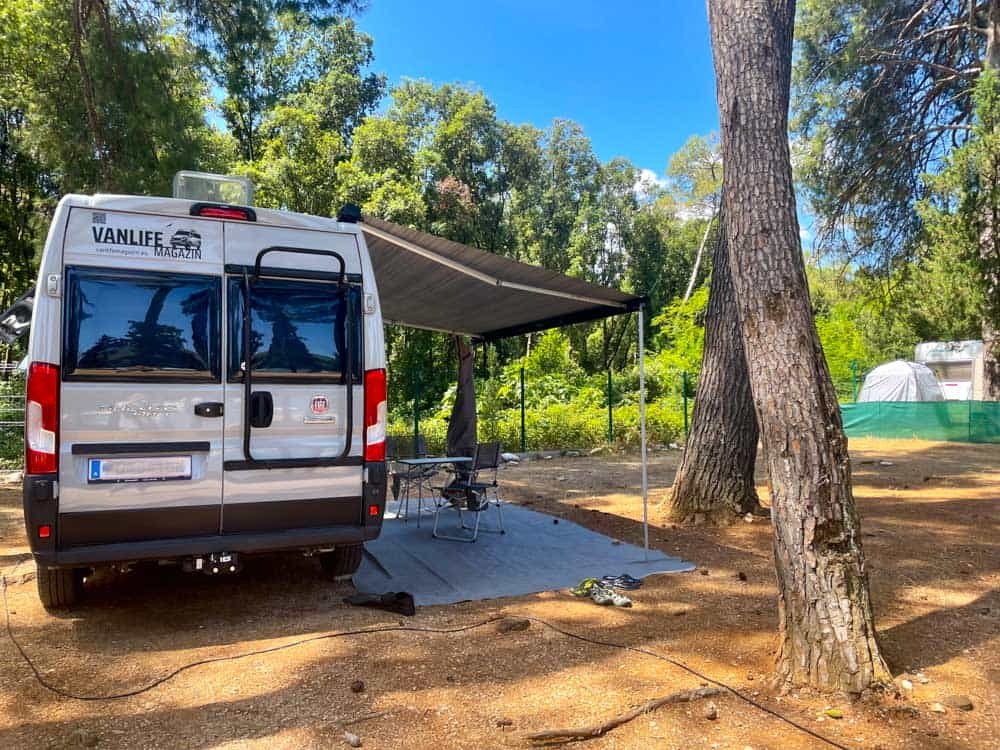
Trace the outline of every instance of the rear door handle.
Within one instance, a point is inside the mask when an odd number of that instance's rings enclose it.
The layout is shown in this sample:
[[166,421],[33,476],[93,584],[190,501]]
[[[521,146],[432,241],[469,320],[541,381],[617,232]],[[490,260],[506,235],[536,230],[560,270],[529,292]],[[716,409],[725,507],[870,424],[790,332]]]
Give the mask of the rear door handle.
[[194,414],[198,416],[211,418],[218,417],[222,417],[224,413],[224,404],[220,402],[204,402],[194,405]]
[[250,404],[250,426],[257,428],[266,428],[271,425],[273,418],[273,398],[271,392],[265,391],[254,391],[251,397]]

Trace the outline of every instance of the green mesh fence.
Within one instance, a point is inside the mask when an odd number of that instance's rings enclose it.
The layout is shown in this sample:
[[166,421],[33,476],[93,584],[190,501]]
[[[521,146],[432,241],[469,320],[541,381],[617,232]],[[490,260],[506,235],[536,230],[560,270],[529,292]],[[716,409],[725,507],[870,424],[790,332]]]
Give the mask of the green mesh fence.
[[928,440],[979,443],[1000,443],[1000,402],[986,401],[941,401],[937,402],[876,402],[845,404],[841,406],[845,431],[849,437],[904,438],[914,438]]

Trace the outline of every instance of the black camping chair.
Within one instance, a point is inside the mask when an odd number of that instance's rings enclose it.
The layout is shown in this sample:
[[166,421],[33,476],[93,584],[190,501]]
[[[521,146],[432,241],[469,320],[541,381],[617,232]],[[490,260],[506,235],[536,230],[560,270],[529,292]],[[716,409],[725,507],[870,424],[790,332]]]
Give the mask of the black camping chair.
[[[464,476],[460,475],[447,485],[438,488],[439,496],[436,501],[433,537],[443,539],[467,542],[475,542],[480,531],[505,534],[502,511],[502,502],[498,481],[498,473],[501,457],[501,444],[497,442],[477,444],[471,471]],[[467,534],[449,535],[437,532],[441,511],[449,508],[458,511],[461,531],[472,531],[471,535]],[[480,520],[483,513],[492,505],[498,509],[498,526],[494,528],[481,527]],[[465,523],[464,512],[472,512],[476,521],[470,526]]]

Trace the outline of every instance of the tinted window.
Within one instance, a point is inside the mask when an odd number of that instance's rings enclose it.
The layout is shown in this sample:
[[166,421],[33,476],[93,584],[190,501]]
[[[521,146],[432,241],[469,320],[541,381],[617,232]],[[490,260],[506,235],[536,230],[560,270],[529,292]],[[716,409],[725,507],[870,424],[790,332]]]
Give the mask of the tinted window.
[[216,277],[136,271],[68,267],[67,271],[65,328],[63,361],[65,376],[79,378],[93,377],[218,379],[220,372],[220,303],[221,281]]
[[[360,303],[361,293],[358,287],[350,287],[346,304],[334,285],[273,279],[262,279],[251,284],[252,333],[251,338],[252,360],[254,376],[265,380],[270,376],[310,379],[341,379],[346,353],[344,324],[347,304],[353,309],[353,339],[352,354],[355,378],[360,379],[362,351]],[[228,304],[229,330],[229,379],[241,379],[243,359],[243,278],[235,277],[229,280]]]

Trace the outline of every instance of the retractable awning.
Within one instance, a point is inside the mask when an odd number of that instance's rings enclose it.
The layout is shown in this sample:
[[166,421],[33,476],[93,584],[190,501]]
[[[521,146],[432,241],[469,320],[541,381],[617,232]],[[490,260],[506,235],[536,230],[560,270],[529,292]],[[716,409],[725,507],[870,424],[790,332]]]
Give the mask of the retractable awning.
[[541,267],[524,264],[499,255],[382,220],[366,216],[360,226],[365,234],[378,286],[384,321],[411,327],[468,335],[488,341],[575,323],[590,321],[638,310],[644,298],[583,281]]
[[[365,217],[361,227],[365,234],[378,286],[383,320],[410,327],[467,335],[487,341],[637,311],[640,399],[641,482],[645,557],[649,550],[648,495],[648,461],[646,441],[643,298],[587,282],[372,217]],[[465,377],[471,390],[471,367]],[[476,412],[472,390],[472,415]]]

